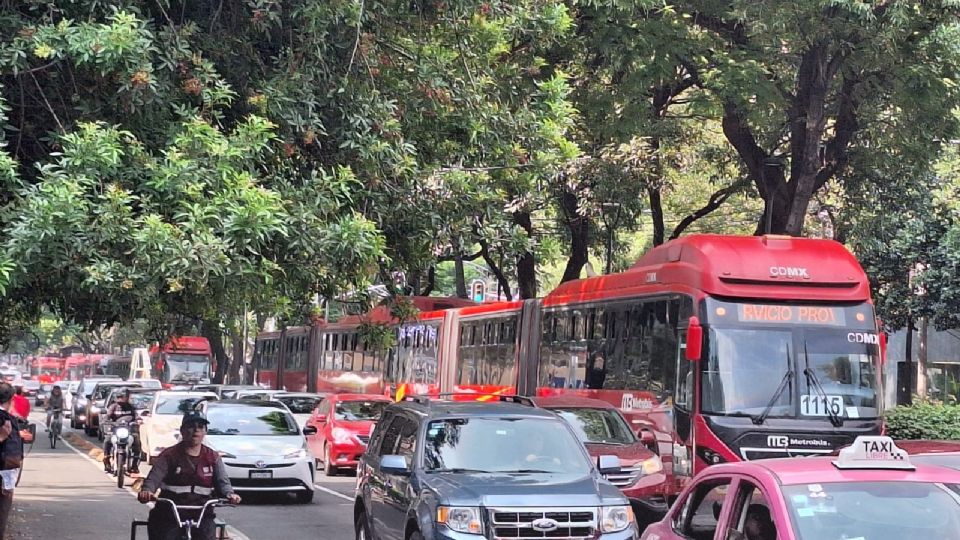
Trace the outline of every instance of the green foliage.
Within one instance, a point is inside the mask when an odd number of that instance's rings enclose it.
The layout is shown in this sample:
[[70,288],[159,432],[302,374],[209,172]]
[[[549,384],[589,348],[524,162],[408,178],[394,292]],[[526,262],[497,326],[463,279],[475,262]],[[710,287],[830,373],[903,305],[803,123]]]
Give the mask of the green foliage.
[[888,410],[885,414],[885,418],[888,434],[895,439],[960,440],[960,406],[953,404],[947,404],[928,402],[921,402],[908,406],[901,406]]

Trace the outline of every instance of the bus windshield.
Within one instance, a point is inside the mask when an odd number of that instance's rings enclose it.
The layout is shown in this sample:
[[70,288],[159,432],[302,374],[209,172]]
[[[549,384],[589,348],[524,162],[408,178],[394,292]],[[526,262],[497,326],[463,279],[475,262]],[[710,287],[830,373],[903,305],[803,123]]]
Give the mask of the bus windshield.
[[210,360],[208,356],[204,355],[168,354],[166,356],[165,370],[169,370],[169,381],[176,381],[178,380],[187,381],[191,379],[202,379],[209,378],[210,372]]
[[753,417],[798,417],[827,420],[832,417],[839,419],[876,418],[879,414],[877,356],[876,347],[870,344],[876,334],[851,331],[845,328],[784,327],[710,327],[706,357],[701,361],[702,378],[702,411],[707,414],[746,415]]

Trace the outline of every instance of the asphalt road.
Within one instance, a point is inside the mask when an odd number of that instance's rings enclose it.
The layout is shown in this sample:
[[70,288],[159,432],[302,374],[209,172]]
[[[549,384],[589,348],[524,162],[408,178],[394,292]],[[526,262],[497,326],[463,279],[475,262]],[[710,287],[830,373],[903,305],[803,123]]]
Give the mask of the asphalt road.
[[[12,539],[44,539],[54,537],[65,537],[74,540],[99,540],[103,538],[128,538],[132,519],[146,519],[148,508],[136,502],[131,488],[134,480],[128,478],[126,490],[116,488],[115,478],[103,473],[102,464],[89,457],[86,451],[62,443],[52,450],[43,430],[43,416],[36,412],[31,419],[38,424],[38,440],[26,459],[22,480],[15,493],[14,509],[7,535]],[[238,539],[265,540],[308,537],[324,540],[348,540],[354,538],[352,522],[352,496],[355,480],[351,474],[328,478],[319,473],[314,502],[301,506],[285,495],[240,493],[245,498],[240,507],[220,509],[217,514],[234,529],[234,537]],[[66,426],[65,431],[74,433],[98,448],[102,443]],[[146,534],[143,530],[137,537],[146,540]],[[141,470],[146,474],[148,468],[142,465]]]

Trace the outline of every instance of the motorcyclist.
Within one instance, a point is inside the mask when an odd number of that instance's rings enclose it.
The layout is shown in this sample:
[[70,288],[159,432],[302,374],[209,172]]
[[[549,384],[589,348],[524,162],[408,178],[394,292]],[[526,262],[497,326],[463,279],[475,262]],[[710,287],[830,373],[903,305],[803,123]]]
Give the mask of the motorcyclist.
[[[180,429],[180,442],[164,450],[156,459],[138,494],[138,500],[144,504],[156,499],[155,490],[160,489],[160,497],[173,500],[176,505],[200,506],[215,496],[226,498],[231,504],[238,504],[241,499],[233,490],[221,457],[217,452],[202,444],[206,433],[208,421],[198,412],[191,412],[184,415]],[[180,537],[180,526],[174,519],[172,509],[166,504],[158,504],[150,512],[148,522],[149,540],[173,540]],[[192,531],[192,537],[201,540],[215,540],[214,513],[208,510],[199,526]],[[181,519],[199,519],[199,511],[181,511]]]
[[44,405],[47,414],[46,417],[46,431],[49,431],[54,409],[64,410],[64,396],[59,385],[55,385],[52,390],[50,395],[46,399]]
[[[118,394],[115,402],[106,410],[104,418],[113,423],[123,420],[128,422],[132,422],[135,416],[135,409],[129,401],[130,395],[129,389],[124,389]],[[113,473],[112,455],[113,447],[114,446],[110,436],[106,436],[104,441],[103,452],[104,456],[103,461],[105,471],[109,474]],[[134,448],[130,450],[139,452],[139,449]],[[139,472],[135,470],[129,471],[133,473]]]

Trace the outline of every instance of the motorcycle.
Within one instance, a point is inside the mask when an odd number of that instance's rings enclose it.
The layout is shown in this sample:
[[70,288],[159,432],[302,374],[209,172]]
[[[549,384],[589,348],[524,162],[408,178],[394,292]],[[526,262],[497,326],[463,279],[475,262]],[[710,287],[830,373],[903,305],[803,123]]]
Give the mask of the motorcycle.
[[111,440],[113,444],[112,459],[114,466],[113,474],[117,477],[117,487],[121,489],[124,485],[124,480],[129,471],[138,471],[140,459],[139,438],[139,429],[140,419],[135,421],[123,422],[116,422],[112,428]]

